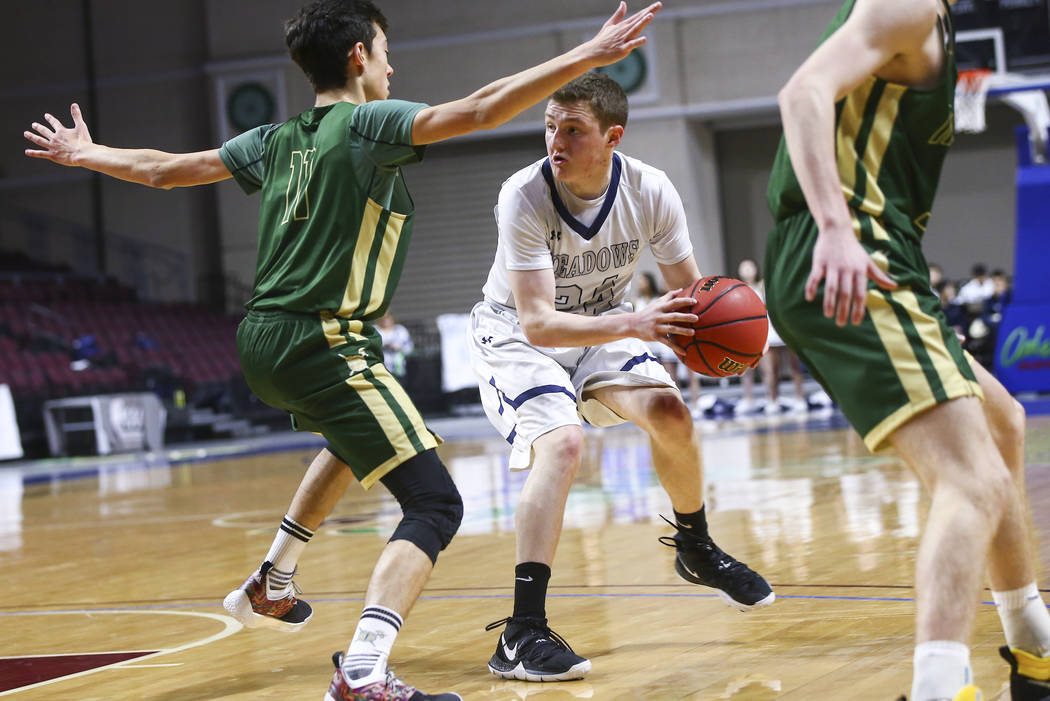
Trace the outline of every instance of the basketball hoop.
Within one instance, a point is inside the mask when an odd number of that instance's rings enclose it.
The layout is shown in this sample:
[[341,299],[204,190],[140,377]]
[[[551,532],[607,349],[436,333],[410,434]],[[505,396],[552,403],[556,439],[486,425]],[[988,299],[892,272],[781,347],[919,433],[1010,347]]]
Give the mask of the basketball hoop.
[[956,88],[955,99],[955,132],[980,133],[986,130],[985,105],[993,71],[985,69],[960,71]]

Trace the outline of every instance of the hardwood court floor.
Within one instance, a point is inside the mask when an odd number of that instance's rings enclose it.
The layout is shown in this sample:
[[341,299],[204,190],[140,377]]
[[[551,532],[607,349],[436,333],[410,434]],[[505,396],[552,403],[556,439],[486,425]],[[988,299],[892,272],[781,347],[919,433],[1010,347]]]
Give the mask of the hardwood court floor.
[[[484,667],[499,635],[482,627],[510,613],[514,554],[513,507],[524,476],[505,472],[506,446],[498,437],[452,440],[440,449],[465,497],[467,517],[399,636],[391,663],[403,678],[426,691],[458,690],[466,699],[552,701],[583,699],[893,700],[911,684],[913,558],[927,503],[914,478],[896,459],[870,456],[852,431],[777,419],[752,423],[702,424],[712,534],[725,549],[763,573],[779,594],[775,606],[745,614],[730,610],[707,590],[686,584],[674,574],[672,551],[656,541],[671,531],[658,517],[671,509],[652,472],[645,435],[633,427],[587,432],[584,466],[571,494],[550,591],[551,626],[594,663],[588,680],[535,685],[497,680]],[[398,507],[380,487],[367,493],[354,484],[305,552],[297,580],[316,609],[309,627],[297,634],[240,630],[219,604],[258,564],[314,449],[242,457],[146,466],[131,459],[103,462],[96,475],[73,479],[23,476],[16,468],[0,467],[0,695],[24,699],[146,699],[162,701],[277,699],[321,701],[331,675],[330,653],[346,646],[356,620],[370,568],[399,517]],[[1040,583],[1046,590],[1050,517],[1050,418],[1033,418],[1028,429],[1028,480],[1040,542]],[[981,604],[973,653],[976,678],[994,699],[1008,671],[995,654],[1002,638],[993,605]]]

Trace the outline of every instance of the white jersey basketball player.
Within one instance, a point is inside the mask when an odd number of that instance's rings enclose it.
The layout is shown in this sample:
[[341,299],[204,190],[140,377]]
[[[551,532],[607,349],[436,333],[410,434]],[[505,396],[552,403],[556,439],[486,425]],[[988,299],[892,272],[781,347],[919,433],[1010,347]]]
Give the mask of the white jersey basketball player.
[[[673,294],[699,277],[680,198],[665,173],[617,152],[627,118],[627,99],[617,82],[593,72],[571,82],[552,96],[545,113],[547,157],[514,174],[503,186],[496,209],[498,243],[495,261],[483,290],[485,299],[472,310],[470,344],[472,363],[488,418],[511,445],[510,469],[531,468],[516,511],[517,559],[513,615],[490,626],[508,624],[488,665],[493,675],[539,682],[580,678],[590,670],[590,661],[578,655],[546,625],[545,597],[569,488],[579,466],[583,436],[581,418],[599,427],[632,421],[650,434],[654,467],[673,504],[677,533],[666,542],[676,548],[676,571],[688,581],[713,587],[732,606],[744,610],[773,603],[774,595],[763,578],[719,549],[708,535],[702,493],[700,450],[690,414],[674,382],[644,342],[659,341],[673,347],[668,333],[691,335],[696,316],[684,310],[696,302]],[[623,301],[642,250],[649,246],[671,292],[638,311]]]

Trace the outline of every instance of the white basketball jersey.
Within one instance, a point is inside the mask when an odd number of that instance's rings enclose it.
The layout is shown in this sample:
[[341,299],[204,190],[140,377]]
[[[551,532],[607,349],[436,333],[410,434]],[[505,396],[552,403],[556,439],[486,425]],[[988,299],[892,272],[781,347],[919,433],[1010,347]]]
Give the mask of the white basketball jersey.
[[517,172],[503,184],[495,211],[498,229],[498,242],[495,260],[483,289],[486,299],[497,304],[516,308],[506,271],[553,269],[555,278],[555,305],[558,310],[594,316],[622,304],[640,254],[648,244],[659,264],[677,264],[693,252],[681,199],[666,174],[635,159],[614,152],[610,184],[605,194],[594,200],[580,200],[554,179],[546,157]]

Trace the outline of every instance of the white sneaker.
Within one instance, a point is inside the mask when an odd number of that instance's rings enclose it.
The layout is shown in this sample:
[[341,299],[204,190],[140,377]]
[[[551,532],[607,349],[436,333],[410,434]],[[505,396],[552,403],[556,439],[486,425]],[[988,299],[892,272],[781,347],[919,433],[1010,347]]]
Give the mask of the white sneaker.
[[757,408],[754,400],[746,399],[741,399],[734,405],[734,412],[738,415],[745,415],[754,412]]
[[831,398],[823,389],[819,389],[811,394],[808,398],[808,402],[814,406],[823,407],[828,407],[832,406],[833,402]]

